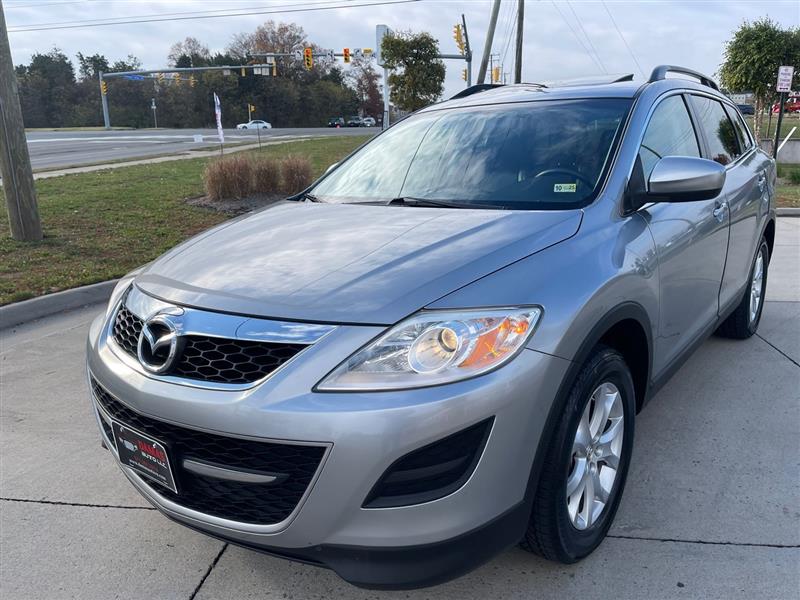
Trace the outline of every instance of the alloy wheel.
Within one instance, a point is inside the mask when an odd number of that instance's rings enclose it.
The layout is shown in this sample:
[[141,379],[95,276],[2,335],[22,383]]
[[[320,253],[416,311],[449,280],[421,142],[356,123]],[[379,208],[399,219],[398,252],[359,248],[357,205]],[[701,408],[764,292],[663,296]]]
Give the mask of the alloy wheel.
[[763,248],[760,248],[753,269],[753,276],[751,280],[750,297],[749,324],[754,323],[758,316],[762,299],[764,278],[764,257]]
[[579,530],[585,530],[597,522],[609,502],[620,465],[623,444],[624,424],[623,401],[619,390],[613,383],[604,382],[595,389],[581,416],[573,441],[570,469],[566,484],[566,499],[568,514],[572,525]]

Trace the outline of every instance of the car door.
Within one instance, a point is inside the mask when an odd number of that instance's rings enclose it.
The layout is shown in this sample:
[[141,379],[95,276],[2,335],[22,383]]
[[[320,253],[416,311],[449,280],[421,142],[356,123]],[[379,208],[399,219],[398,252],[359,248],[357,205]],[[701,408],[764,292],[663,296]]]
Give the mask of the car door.
[[[741,117],[733,106],[722,103],[729,121],[720,122],[718,129],[730,151],[733,160],[726,167],[726,183],[724,188],[730,212],[730,232],[726,265],[720,292],[720,309],[723,313],[740,300],[742,292],[748,281],[752,262],[763,226],[763,220],[769,210],[770,191],[768,181],[768,170],[770,162],[767,156],[758,151]],[[695,105],[703,101],[694,96],[692,100]]]
[[[647,221],[653,236],[658,256],[660,309],[653,361],[653,376],[657,377],[667,369],[693,341],[715,323],[718,312],[719,291],[725,265],[728,241],[728,214],[723,194],[715,199],[675,203],[663,202],[646,205],[640,211]],[[661,98],[652,113],[641,142],[638,165],[646,182],[657,161],[666,156],[703,157],[703,138],[699,136],[686,99],[680,92]]]

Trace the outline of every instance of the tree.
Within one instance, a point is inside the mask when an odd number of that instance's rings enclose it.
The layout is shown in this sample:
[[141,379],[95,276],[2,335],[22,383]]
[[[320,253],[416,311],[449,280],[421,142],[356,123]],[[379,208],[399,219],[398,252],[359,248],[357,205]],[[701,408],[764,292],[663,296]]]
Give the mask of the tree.
[[362,56],[353,59],[348,77],[353,87],[359,102],[359,110],[362,115],[376,117],[382,114],[383,110],[383,103],[378,83],[379,77],[370,59]]
[[782,65],[793,65],[800,68],[800,28],[782,30],[777,23],[766,17],[751,23],[746,21],[735,31],[731,40],[727,42],[724,53],[724,61],[720,67],[719,74],[721,82],[725,88],[731,92],[752,92],[755,98],[755,108],[754,131],[756,138],[760,139],[760,115],[764,107],[769,105],[771,99],[774,95],[778,69]]
[[390,89],[391,99],[401,110],[414,111],[436,102],[442,96],[445,73],[444,63],[438,58],[439,52],[438,41],[426,32],[416,34],[407,31],[385,36],[382,43],[381,51],[385,66],[393,72],[389,75],[388,82]]
[[99,72],[109,72],[110,68],[109,63],[105,56],[99,54],[95,54],[91,56],[86,56],[79,51],[76,56],[78,61],[80,79],[84,80],[88,79],[97,80]]
[[188,66],[204,66],[209,63],[211,56],[209,49],[195,38],[190,36],[183,40],[172,45],[167,56],[169,66],[179,67],[179,62],[185,63],[188,59]]

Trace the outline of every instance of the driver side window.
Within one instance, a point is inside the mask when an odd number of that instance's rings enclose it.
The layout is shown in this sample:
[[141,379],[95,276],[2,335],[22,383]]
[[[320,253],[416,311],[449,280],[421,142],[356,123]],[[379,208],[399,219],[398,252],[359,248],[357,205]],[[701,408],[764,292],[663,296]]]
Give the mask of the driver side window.
[[700,151],[696,135],[683,98],[679,94],[667,98],[658,104],[652,115],[644,135],[639,154],[643,170],[644,180],[648,181],[651,173],[658,160],[666,156],[677,156],[700,157]]

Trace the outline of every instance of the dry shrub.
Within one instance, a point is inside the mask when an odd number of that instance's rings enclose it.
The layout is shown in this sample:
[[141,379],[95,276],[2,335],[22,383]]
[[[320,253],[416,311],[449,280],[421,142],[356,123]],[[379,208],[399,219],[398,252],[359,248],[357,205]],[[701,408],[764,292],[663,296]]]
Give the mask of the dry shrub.
[[294,155],[289,155],[281,161],[281,190],[284,194],[291,195],[299,192],[311,185],[313,178],[311,162],[305,157]]
[[281,190],[281,164],[277,159],[268,157],[257,157],[252,160],[252,190],[254,193],[271,194],[278,194]]
[[251,161],[246,157],[238,155],[217,159],[207,165],[204,172],[204,183],[207,196],[212,200],[239,199],[246,197],[251,193],[252,175]]

